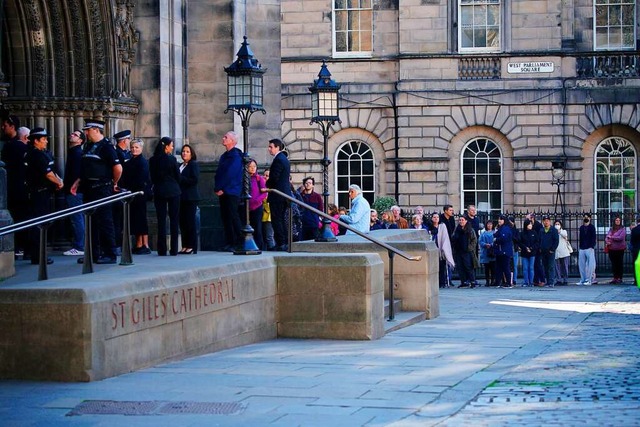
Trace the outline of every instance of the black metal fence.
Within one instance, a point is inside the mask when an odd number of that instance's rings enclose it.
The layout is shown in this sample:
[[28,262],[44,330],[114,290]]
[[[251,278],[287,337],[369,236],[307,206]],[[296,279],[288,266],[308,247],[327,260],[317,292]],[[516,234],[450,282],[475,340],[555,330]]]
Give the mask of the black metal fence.
[[[595,253],[596,259],[596,277],[605,278],[611,276],[611,265],[608,255],[603,252],[605,237],[610,228],[614,218],[618,216],[622,218],[623,224],[627,229],[627,249],[630,233],[630,228],[636,224],[639,213],[635,212],[613,213],[600,214],[589,212],[592,217],[592,224],[596,227],[597,235],[597,245]],[[551,219],[553,227],[554,220],[559,220],[567,232],[569,241],[574,249],[570,259],[570,267],[569,274],[574,277],[579,277],[578,261],[579,229],[583,222],[585,211],[556,213],[546,212],[535,212],[536,220],[540,221],[547,214]],[[506,212],[503,214],[514,218],[517,229],[522,230],[523,223],[527,216],[528,212]],[[624,256],[624,274],[630,277],[633,273],[633,262],[631,252],[628,248]],[[483,228],[486,221],[490,219],[497,225],[498,214],[481,212],[477,215]],[[404,216],[410,221],[412,212],[405,212]],[[425,217],[430,218],[431,213],[427,213]],[[454,216],[458,218],[463,213],[459,213]],[[521,277],[522,271],[519,267],[518,272]]]

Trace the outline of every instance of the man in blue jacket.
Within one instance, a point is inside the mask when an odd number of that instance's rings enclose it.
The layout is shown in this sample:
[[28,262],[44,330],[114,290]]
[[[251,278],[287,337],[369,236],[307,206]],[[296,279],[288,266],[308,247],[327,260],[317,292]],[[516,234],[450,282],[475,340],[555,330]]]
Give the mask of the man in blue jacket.
[[[547,287],[554,287],[555,281],[555,253],[559,243],[559,234],[555,227],[551,227],[551,220],[549,216],[544,216],[542,221],[543,227],[539,232],[540,240],[540,254],[545,274]],[[544,286],[546,285],[538,283],[536,286]]]
[[214,193],[219,197],[221,214],[225,237],[225,245],[222,250],[225,251],[232,251],[242,244],[242,224],[238,210],[241,197],[243,180],[243,154],[237,147],[237,133],[230,131],[223,136],[222,143],[226,151],[221,155],[215,177]]

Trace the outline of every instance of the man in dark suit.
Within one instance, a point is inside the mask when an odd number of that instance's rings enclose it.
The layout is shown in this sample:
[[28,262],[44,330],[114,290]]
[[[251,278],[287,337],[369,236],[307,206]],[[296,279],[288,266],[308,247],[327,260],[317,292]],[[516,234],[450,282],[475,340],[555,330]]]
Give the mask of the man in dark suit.
[[[271,139],[268,145],[268,151],[274,158],[270,168],[270,173],[269,178],[266,183],[267,188],[276,189],[288,195],[291,195],[290,187],[290,164],[286,154],[282,151],[284,148],[284,143],[279,139]],[[268,198],[271,211],[271,218],[276,245],[275,250],[284,251],[288,251],[287,240],[286,219],[288,215],[287,208],[287,200],[272,192]]]

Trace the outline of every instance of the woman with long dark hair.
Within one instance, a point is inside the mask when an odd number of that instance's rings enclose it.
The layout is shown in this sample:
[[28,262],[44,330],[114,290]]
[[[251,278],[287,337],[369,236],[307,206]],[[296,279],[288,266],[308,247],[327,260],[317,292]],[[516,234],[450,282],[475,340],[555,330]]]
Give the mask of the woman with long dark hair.
[[155,149],[154,154],[149,161],[150,173],[154,188],[154,203],[156,208],[158,227],[157,252],[159,256],[166,256],[167,252],[166,233],[166,219],[168,213],[170,225],[170,243],[169,254],[173,256],[178,255],[178,241],[179,227],[178,223],[181,191],[180,186],[180,173],[178,164],[173,154],[174,143],[172,138],[166,136],[161,138]]
[[197,241],[197,222],[196,218],[198,203],[200,196],[198,189],[199,173],[199,166],[197,160],[197,154],[193,147],[189,145],[183,145],[181,152],[182,162],[179,167],[180,173],[180,187],[181,191],[179,220],[182,240],[182,248],[179,254],[193,254],[197,253],[198,242]]

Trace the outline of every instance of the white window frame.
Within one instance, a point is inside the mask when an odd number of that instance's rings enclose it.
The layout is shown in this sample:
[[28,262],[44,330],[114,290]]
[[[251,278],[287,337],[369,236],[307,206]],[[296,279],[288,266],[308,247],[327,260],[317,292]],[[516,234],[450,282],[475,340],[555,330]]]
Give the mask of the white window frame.
[[[595,151],[594,162],[594,169],[595,209],[598,214],[598,218],[608,218],[609,214],[620,212],[623,216],[635,213],[638,199],[637,194],[637,151],[631,142],[625,138],[613,136],[605,139],[599,143]],[[611,148],[607,157],[599,155],[608,144]],[[622,159],[621,173],[617,172],[617,159]],[[608,182],[607,188],[599,187],[599,180]],[[625,186],[625,174],[628,182],[632,183],[632,186]],[[620,186],[611,186],[616,180],[620,181]],[[625,173],[624,162],[626,158],[626,168],[628,172]]]
[[[458,51],[461,53],[476,53],[497,52],[501,52],[503,43],[503,35],[504,31],[503,6],[505,0],[458,0],[458,9],[457,11],[458,21],[457,25],[458,29],[457,38],[458,36]],[[463,8],[477,8],[480,10],[481,7],[496,6],[499,8],[498,17],[499,21],[497,25],[498,29],[498,46],[470,47],[462,47],[463,31],[467,26],[467,25],[463,23]],[[484,29],[490,28],[485,21]],[[472,23],[470,28],[476,28],[476,26]],[[482,28],[482,25],[477,25],[477,28]]]
[[[336,16],[336,0],[332,0],[332,49],[334,58],[368,58],[372,56],[373,48],[373,0],[337,0],[340,1],[344,1],[346,9],[338,9],[339,11],[346,10],[348,15],[348,11],[359,12],[367,12],[371,14],[371,28],[369,29],[371,36],[370,40],[371,50],[365,51],[361,50],[355,51],[337,51],[337,33],[339,32],[336,26],[337,21]],[[347,32],[357,31],[362,32],[362,28],[355,29],[349,28],[350,23],[347,23]],[[350,7],[350,2],[357,2],[359,7]],[[365,7],[361,7],[364,3]]]
[[[335,153],[334,160],[334,178],[335,186],[334,199],[338,205],[340,202],[340,195],[348,195],[348,186],[351,184],[356,184],[360,186],[366,199],[371,203],[375,198],[375,190],[377,187],[375,154],[371,146],[363,141],[352,139],[340,145]],[[372,168],[371,173],[364,174],[363,170],[362,163],[371,161]],[[352,174],[352,162],[359,161],[361,165],[359,174]],[[339,173],[342,162],[347,162],[348,173],[345,175]],[[363,182],[364,178],[371,179],[371,188],[363,187]],[[345,186],[340,187],[341,178],[347,177]],[[346,154],[349,159],[339,159],[340,153]],[[363,159],[363,155],[371,153],[371,159]]]
[[[594,0],[593,5],[593,42],[594,50],[604,51],[609,50],[631,50],[635,49],[637,32],[637,19],[636,0],[619,0],[615,2],[611,0]],[[621,6],[631,6],[633,9],[632,14],[633,23],[627,26],[619,25],[598,25],[597,7],[607,7],[607,16],[609,16],[612,7],[617,7]],[[609,41],[611,37],[611,29],[620,29],[621,35],[622,38],[622,27],[631,27],[633,31],[633,36],[630,45],[626,46],[620,45],[612,46],[609,42],[605,45],[598,45],[598,28],[608,28],[607,33]]]
[[[499,206],[495,206],[491,205],[489,215],[498,214],[503,211],[504,201],[504,157],[502,151],[497,143],[491,139],[486,137],[476,137],[466,143],[460,153],[460,206],[466,206],[473,203],[479,211],[486,212],[486,209],[482,209],[481,203],[478,198],[478,193],[486,193],[489,204],[491,201],[491,193],[500,193],[500,202]],[[491,172],[490,164],[487,165],[487,172],[480,174],[477,171],[478,153],[486,153],[488,163],[492,160],[497,160],[500,169],[499,174],[500,189],[492,188],[490,184],[490,177],[497,175]],[[472,150],[471,146],[478,143],[478,149],[475,153],[475,160],[476,164],[473,174],[476,185],[473,189],[464,189],[465,180],[465,176],[470,174],[465,172],[464,162],[466,150]],[[478,189],[477,184],[479,174],[487,177],[487,189]],[[474,199],[471,203],[465,200],[465,193],[474,193]],[[496,153],[500,156],[497,158],[491,154]],[[487,151],[488,144],[492,144],[489,151]],[[484,144],[484,148],[479,146]]]

